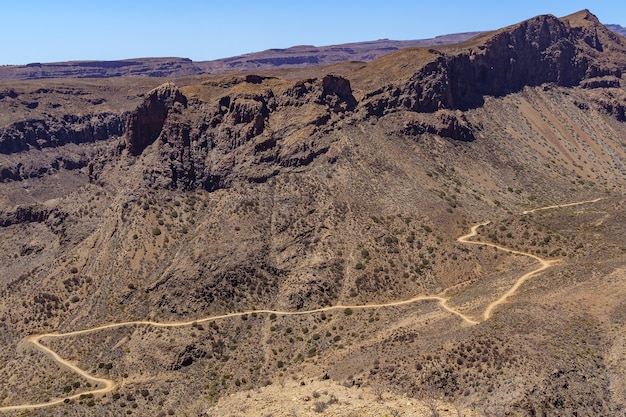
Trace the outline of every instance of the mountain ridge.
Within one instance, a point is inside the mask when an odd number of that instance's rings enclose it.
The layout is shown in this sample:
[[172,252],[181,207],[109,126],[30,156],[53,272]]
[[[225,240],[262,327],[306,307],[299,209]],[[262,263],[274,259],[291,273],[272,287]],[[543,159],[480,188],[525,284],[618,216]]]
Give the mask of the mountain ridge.
[[[621,415],[626,403],[626,343],[625,164],[626,104],[624,39],[607,31],[590,13],[583,11],[560,19],[546,14],[454,45],[403,49],[368,63],[340,63],[330,66],[160,79],[151,77],[0,81],[0,266],[0,405],[59,403],[31,414],[52,416],[96,414],[201,415],[226,410],[223,415],[266,415],[260,404],[276,397],[275,415],[348,414],[359,396],[378,399],[365,415],[416,415],[454,410],[467,415]],[[40,350],[29,349],[24,337],[53,333],[70,334],[40,343],[89,373],[90,379],[62,369]],[[94,381],[115,385],[112,395],[88,397],[104,388]],[[163,329],[139,323],[186,323]]]
[[382,40],[351,43],[318,47],[306,45],[294,46],[289,48],[268,50],[208,61],[193,61],[187,58],[170,57],[166,58],[138,58],[109,61],[74,61],[51,63],[32,63],[24,65],[9,65],[0,67],[0,79],[80,78],[104,78],[124,76],[173,77],[206,74],[217,74],[228,71],[239,71],[262,70],[277,68],[295,68],[318,65],[326,65],[350,60],[363,61],[370,61],[390,52],[412,46],[427,46],[458,42],[480,33],[478,32],[470,32],[438,36],[434,38],[409,41]]
[[[193,61],[187,58],[170,57],[158,58],[138,58],[109,61],[74,61],[51,63],[32,63],[24,65],[7,65],[0,67],[0,79],[15,80],[50,78],[104,78],[125,76],[142,77],[179,77],[204,74],[217,74],[225,72],[257,71],[279,68],[299,68],[318,65],[327,65],[348,61],[359,61],[368,62],[395,51],[409,47],[436,46],[458,43],[485,32],[465,32],[449,35],[442,35],[427,39],[400,41],[384,39],[379,40],[324,46],[319,47],[306,45],[295,46],[283,49],[272,49],[208,61]],[[626,28],[616,24],[610,24],[606,26],[615,33],[626,36]]]

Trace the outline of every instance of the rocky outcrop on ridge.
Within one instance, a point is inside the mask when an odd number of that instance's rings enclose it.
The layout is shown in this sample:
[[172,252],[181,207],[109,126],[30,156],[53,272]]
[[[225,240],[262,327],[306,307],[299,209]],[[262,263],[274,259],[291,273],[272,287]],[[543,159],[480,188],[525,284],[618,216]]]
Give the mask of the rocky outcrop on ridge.
[[479,128],[472,125],[460,111],[439,110],[433,116],[425,117],[419,117],[415,120],[409,120],[400,132],[405,135],[410,136],[419,136],[427,133],[466,142],[475,140],[475,136],[474,131]]
[[[232,87],[235,92],[224,95],[211,104],[191,99],[186,109],[182,104],[186,100],[173,85],[165,85],[152,92],[145,101],[129,118],[127,140],[129,154],[138,155],[154,141],[155,148],[145,152],[159,155],[145,176],[153,186],[185,189],[202,188],[210,191],[225,187],[238,177],[251,182],[263,182],[278,173],[281,169],[306,165],[328,150],[330,140],[320,135],[326,125],[339,119],[341,114],[354,110],[357,103],[348,80],[339,76],[328,75],[320,79],[310,79],[274,90],[263,85],[260,76],[234,80]],[[279,125],[273,123],[275,118],[287,122]]]
[[[611,76],[619,78],[626,67],[626,41],[608,30],[587,10],[574,15],[559,19],[550,15],[540,16],[498,31],[484,34],[464,43],[445,48],[431,49],[428,58],[404,85],[390,85],[383,89],[370,94],[366,105],[370,114],[379,116],[386,112],[404,108],[411,111],[432,113],[440,109],[466,109],[482,105],[484,95],[499,96],[520,90],[524,87],[552,83],[561,86],[576,86],[584,80],[599,77]],[[612,48],[606,49],[602,46],[609,44]]]
[[129,152],[136,156],[142,152],[144,148],[155,140],[159,135],[169,111],[170,111],[175,104],[187,106],[187,99],[173,84],[169,83],[161,86],[151,91],[143,103],[132,113],[127,121],[127,144]]
[[45,119],[30,119],[14,123],[0,130],[0,154],[9,154],[31,150],[63,146],[67,144],[80,144],[106,140],[114,136],[121,136],[124,131],[123,115],[106,112],[105,113],[82,115],[65,115],[61,118]]

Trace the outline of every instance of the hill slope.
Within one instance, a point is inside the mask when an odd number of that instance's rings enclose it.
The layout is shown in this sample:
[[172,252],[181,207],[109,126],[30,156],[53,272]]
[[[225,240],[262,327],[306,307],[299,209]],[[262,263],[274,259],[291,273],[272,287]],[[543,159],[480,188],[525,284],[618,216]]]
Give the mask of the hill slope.
[[[626,40],[603,27],[587,10],[567,17],[542,16],[453,45],[402,50],[367,64],[353,63],[294,71],[181,78],[163,85],[159,79],[82,81],[52,80],[2,84],[0,250],[1,278],[0,329],[2,337],[0,400],[5,407],[91,392],[93,382],[66,370],[22,340],[31,333],[68,332],[114,323],[140,321],[193,323],[166,328],[134,323],[41,342],[96,377],[115,381],[115,392],[105,397],[79,399],[33,413],[81,415],[92,411],[111,416],[127,410],[141,415],[209,413],[234,402],[243,414],[255,415],[255,391],[276,399],[282,387],[343,385],[351,390],[369,390],[382,399],[407,395],[413,403],[494,414],[620,415],[626,395],[624,336],[624,165]],[[296,413],[350,409],[344,389],[337,397],[311,390],[311,399],[291,398]],[[485,221],[472,239],[492,245],[477,245],[456,239]],[[538,268],[539,259],[550,265],[516,287],[518,280]],[[582,203],[521,214],[533,208],[578,202]],[[513,288],[518,288],[502,303],[493,304]],[[387,407],[406,403],[393,398]]]

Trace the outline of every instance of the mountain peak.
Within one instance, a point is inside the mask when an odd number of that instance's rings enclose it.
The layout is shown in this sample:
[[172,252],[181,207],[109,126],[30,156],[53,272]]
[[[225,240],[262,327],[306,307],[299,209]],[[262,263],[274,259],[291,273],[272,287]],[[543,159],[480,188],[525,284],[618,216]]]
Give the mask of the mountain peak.
[[465,109],[482,105],[484,95],[499,96],[520,90],[527,86],[535,86],[547,83],[568,87],[580,85],[583,81],[608,76],[619,78],[626,67],[626,47],[622,38],[607,29],[587,9],[560,19],[552,15],[540,15],[511,26],[480,35],[460,44],[444,46],[434,49],[414,49],[398,52],[371,64],[372,72],[377,71],[389,77],[392,73],[400,83],[405,85],[406,98],[403,94],[382,98],[381,102],[370,105],[376,115],[400,102],[411,110],[419,112],[434,112],[440,109]]
[[573,27],[585,27],[592,26],[601,25],[601,23],[597,17],[587,9],[582,10],[577,12],[561,18],[560,20],[568,24]]

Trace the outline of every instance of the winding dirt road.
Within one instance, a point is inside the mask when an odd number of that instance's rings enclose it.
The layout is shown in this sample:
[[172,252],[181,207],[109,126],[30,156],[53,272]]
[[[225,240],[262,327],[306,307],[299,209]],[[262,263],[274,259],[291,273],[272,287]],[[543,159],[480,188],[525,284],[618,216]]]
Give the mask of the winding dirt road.
[[[38,409],[61,404],[70,400],[74,400],[86,395],[104,395],[114,390],[117,386],[116,381],[96,377],[67,360],[62,358],[54,351],[40,342],[46,339],[55,339],[92,333],[109,329],[139,325],[167,328],[187,326],[229,318],[252,314],[274,314],[284,316],[306,315],[315,313],[349,309],[355,310],[364,309],[383,308],[406,305],[422,301],[437,301],[442,309],[462,319],[465,325],[475,325],[490,318],[494,309],[503,303],[517,291],[522,284],[534,276],[556,264],[560,260],[545,260],[533,254],[514,250],[492,243],[469,240],[477,235],[477,230],[491,222],[485,222],[472,226],[469,233],[456,239],[460,243],[492,247],[510,253],[529,257],[539,262],[539,267],[519,277],[510,289],[504,294],[487,306],[480,320],[476,320],[462,313],[447,305],[449,297],[445,297],[446,289],[439,295],[421,295],[409,299],[379,304],[351,305],[338,305],[305,311],[253,310],[231,313],[186,321],[163,323],[141,320],[107,324],[91,328],[64,333],[51,333],[27,336],[22,343],[31,345],[36,349],[48,355],[60,366],[78,374],[87,380],[93,385],[94,389],[80,393],[42,403],[0,407],[0,411],[15,411],[31,409]],[[542,210],[560,208],[596,202],[602,199],[598,199],[543,207],[522,212],[522,214],[527,214]]]
[[533,254],[510,249],[491,243],[476,241],[470,241],[469,239],[477,235],[477,229],[490,223],[488,222],[473,226],[469,234],[457,238],[457,241],[462,243],[493,247],[510,253],[529,257],[539,261],[539,267],[521,276],[508,291],[499,298],[488,305],[483,314],[482,321],[488,320],[491,316],[493,310],[498,306],[503,303],[512,295],[516,292],[523,283],[535,275],[542,271],[561,261],[559,260],[545,260]]
[[542,207],[530,210],[524,211],[523,210],[522,214],[528,214],[533,213],[539,211],[547,210],[551,209],[568,207],[573,206],[589,203],[594,203],[599,201],[603,199],[601,198],[597,198],[593,200],[589,200],[578,202],[569,203],[558,205],[554,205]]

